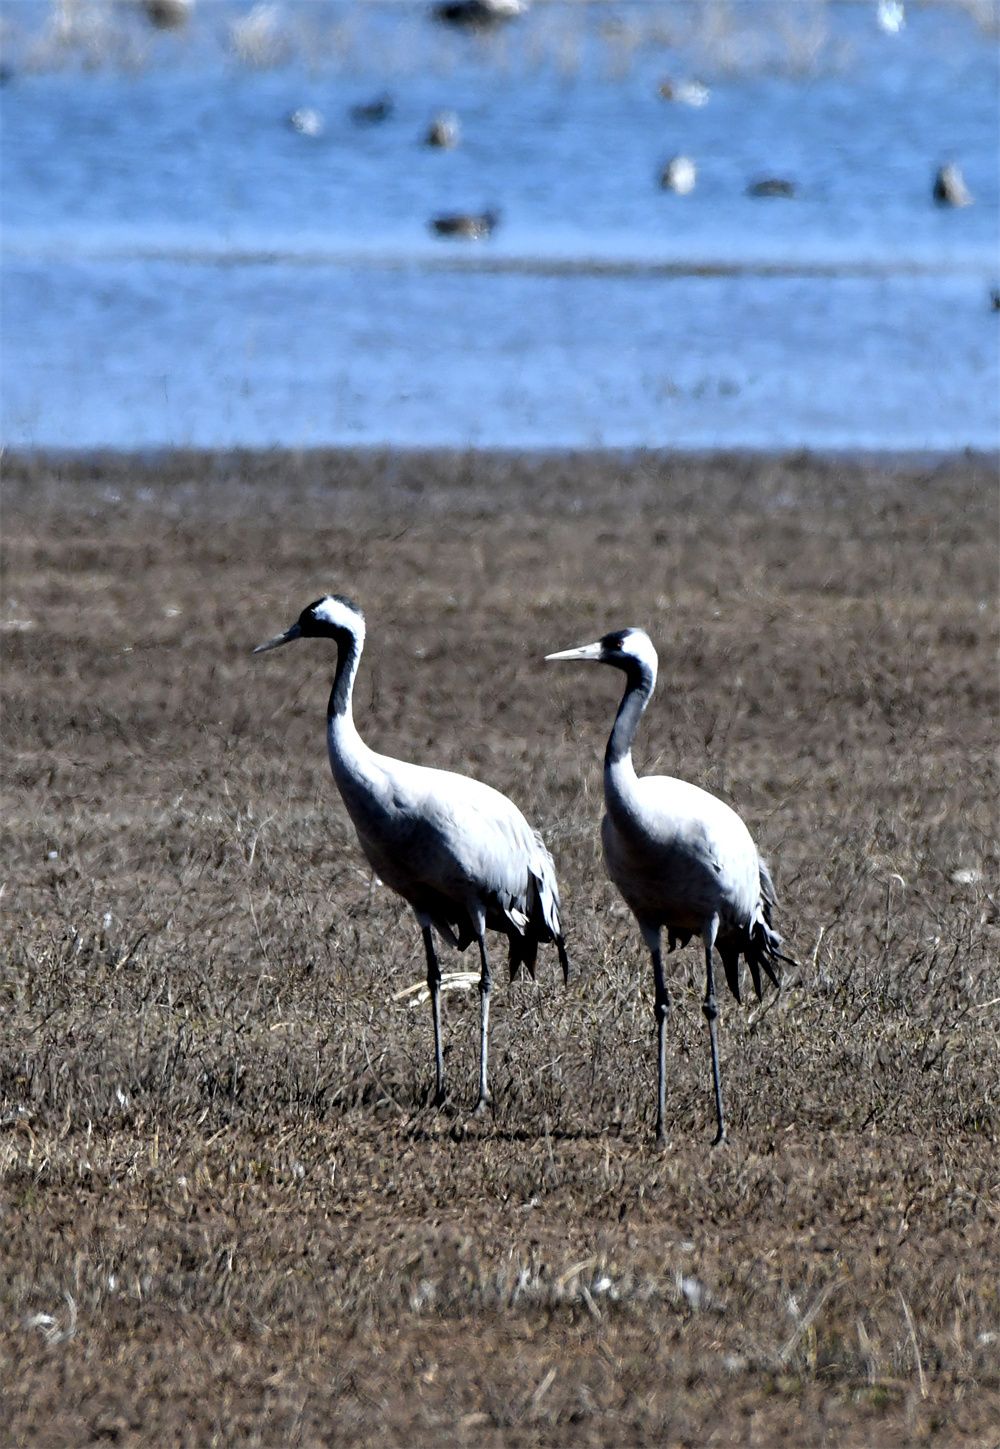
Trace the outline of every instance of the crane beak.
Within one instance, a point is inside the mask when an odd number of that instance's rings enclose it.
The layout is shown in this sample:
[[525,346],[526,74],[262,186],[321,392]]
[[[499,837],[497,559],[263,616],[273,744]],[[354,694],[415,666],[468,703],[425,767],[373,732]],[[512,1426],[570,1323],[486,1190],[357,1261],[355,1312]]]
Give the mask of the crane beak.
[[271,650],[298,639],[303,635],[300,624],[296,623],[283,633],[255,647],[252,652],[257,654]]
[[554,653],[545,656],[546,661],[579,661],[600,662],[602,658],[602,646],[600,641]]

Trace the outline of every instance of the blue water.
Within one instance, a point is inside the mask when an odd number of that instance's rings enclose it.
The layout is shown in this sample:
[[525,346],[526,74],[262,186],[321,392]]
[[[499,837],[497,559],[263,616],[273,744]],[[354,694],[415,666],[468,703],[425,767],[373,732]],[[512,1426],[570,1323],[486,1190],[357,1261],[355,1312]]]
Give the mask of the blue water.
[[[155,34],[132,6],[76,0],[72,33],[59,38],[44,0],[2,0],[0,32],[9,79],[0,89],[2,213],[0,432],[15,447],[296,446],[342,443],[440,445],[943,448],[1000,445],[1000,320],[988,297],[1000,280],[998,6],[911,5],[899,35],[879,29],[874,4],[794,0],[769,5],[537,3],[528,15],[492,37],[457,36],[428,20],[424,4],[286,2],[257,24],[253,55],[236,32],[249,6],[201,1],[183,33]],[[434,213],[500,208],[501,226],[487,242],[442,242],[427,229]],[[946,158],[959,162],[976,204],[960,210],[937,209],[929,198],[933,170]],[[699,184],[686,198],[663,192],[656,182],[664,159],[680,151],[696,160]],[[460,116],[462,144],[444,153],[420,144],[431,115],[446,107]],[[665,102],[656,93],[663,76],[705,80],[711,96],[701,109]],[[796,199],[750,199],[746,183],[768,173],[796,179]],[[394,114],[378,126],[358,127],[349,106],[389,92]],[[296,134],[285,118],[297,106],[314,106],[326,122],[319,139]]]

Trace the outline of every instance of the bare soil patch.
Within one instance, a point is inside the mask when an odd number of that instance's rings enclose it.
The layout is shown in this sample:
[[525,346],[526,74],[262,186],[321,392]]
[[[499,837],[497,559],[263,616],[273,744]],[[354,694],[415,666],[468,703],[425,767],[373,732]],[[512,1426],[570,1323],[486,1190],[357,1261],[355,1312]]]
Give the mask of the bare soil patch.
[[[506,1444],[996,1445],[1000,1411],[1000,916],[997,893],[997,469],[992,457],[926,461],[337,453],[6,461],[3,543],[5,940],[0,988],[0,1357],[7,1432],[16,1444]],[[552,952],[533,983],[498,984],[492,1036],[494,1118],[468,1123],[475,1087],[476,993],[445,996],[449,1107],[433,1111],[430,1009],[398,993],[424,976],[419,934],[405,908],[369,877],[327,771],[323,730],[331,651],[310,641],[253,661],[249,651],[330,589],[357,597],[370,617],[357,720],[373,746],[476,775],[510,793],[544,833],[557,861],[576,980],[566,992]],[[740,810],[775,869],[782,931],[802,966],[759,1006],[723,1002],[720,1043],[733,1142],[716,1153],[699,951],[672,955],[671,1143],[655,1152],[652,989],[639,933],[600,869],[601,757],[619,693],[616,675],[543,665],[542,655],[632,623],[646,626],[661,650],[661,683],[636,747],[639,768],[675,773],[719,792]]]

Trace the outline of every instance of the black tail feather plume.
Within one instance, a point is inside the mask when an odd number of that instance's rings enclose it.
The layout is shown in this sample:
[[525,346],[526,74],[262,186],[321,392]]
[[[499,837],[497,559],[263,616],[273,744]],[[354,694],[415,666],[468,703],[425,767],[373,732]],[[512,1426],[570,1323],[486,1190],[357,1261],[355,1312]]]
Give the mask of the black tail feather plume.
[[539,943],[555,943],[565,983],[568,984],[572,969],[560,928],[558,892],[551,857],[536,832],[536,841],[542,856],[542,863],[529,869],[525,909],[527,920],[522,914],[513,926],[511,922],[500,928],[506,930],[510,946],[509,964],[510,980],[516,979],[522,965],[526,966],[532,980],[536,979],[535,969]]
[[719,953],[724,965],[727,982],[732,993],[738,1003],[742,1002],[740,987],[740,946],[723,945],[718,947]]
[[[741,1002],[740,975],[742,960],[748,965],[756,998],[760,1001],[763,995],[763,975],[778,989],[782,988],[779,962],[795,967],[799,964],[791,957],[781,951],[782,939],[766,919],[757,921],[737,938],[717,943],[717,949],[724,965],[728,985],[737,1002]],[[769,916],[769,905],[765,900],[764,914]]]
[[[748,965],[756,998],[760,1001],[763,995],[762,971],[777,989],[781,988],[780,962],[797,968],[798,963],[781,950],[782,938],[771,926],[772,912],[777,903],[775,888],[766,864],[761,860],[759,913],[748,928],[729,928],[721,939],[716,939],[716,948],[724,966],[727,984],[737,1003],[742,1003],[741,986],[741,970],[744,959]],[[667,926],[669,952],[687,945],[695,933],[690,930]]]
[[566,950],[564,939],[561,935],[553,935],[546,929],[544,935],[535,934],[529,926],[524,935],[512,930],[508,932],[509,950],[509,974],[512,981],[518,978],[522,965],[526,968],[532,980],[536,980],[536,968],[538,949],[540,942],[554,941],[564,978],[564,983],[568,984],[572,971],[571,963]]
[[514,930],[508,931],[509,951],[509,976],[511,981],[516,980],[523,964],[532,980],[536,980],[536,965],[539,940],[537,936],[530,932],[530,928],[523,935]]

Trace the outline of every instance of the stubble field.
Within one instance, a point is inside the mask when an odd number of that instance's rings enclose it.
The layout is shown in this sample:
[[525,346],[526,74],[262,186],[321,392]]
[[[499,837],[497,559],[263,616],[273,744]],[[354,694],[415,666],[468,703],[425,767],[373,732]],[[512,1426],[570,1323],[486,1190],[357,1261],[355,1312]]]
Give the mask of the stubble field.
[[[6,463],[3,545],[5,939],[0,987],[0,1354],[6,1431],[15,1444],[478,1445],[996,1445],[1000,1440],[1000,915],[997,892],[996,459],[877,464],[816,459],[321,455]],[[575,978],[567,992],[548,949],[536,983],[497,981],[492,1032],[493,1116],[473,1122],[478,999],[473,989],[444,997],[449,1105],[431,1109],[432,1050],[419,931],[406,909],[367,873],[325,764],[324,709],[334,653],[315,640],[254,660],[249,651],[328,589],[355,596],[370,620],[355,709],[363,735],[385,752],[474,774],[510,793],[544,834],[557,861]],[[736,804],[775,870],[780,928],[800,965],[762,1005],[722,1001],[721,1045],[732,1142],[716,1152],[699,949],[670,956],[669,1148],[654,1151],[653,995],[640,935],[600,868],[601,759],[621,680],[609,671],[542,664],[544,653],[641,623],[661,649],[660,685],[636,746],[638,768],[691,778]],[[445,971],[476,966],[446,952]]]

